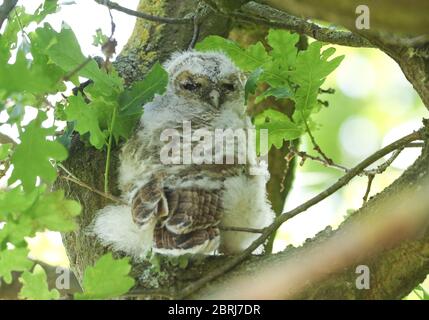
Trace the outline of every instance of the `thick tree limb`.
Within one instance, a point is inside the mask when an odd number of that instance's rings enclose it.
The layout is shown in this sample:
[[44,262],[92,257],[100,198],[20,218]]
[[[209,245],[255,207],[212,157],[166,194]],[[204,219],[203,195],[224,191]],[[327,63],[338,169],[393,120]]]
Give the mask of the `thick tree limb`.
[[[350,279],[343,284],[335,282],[343,287],[347,284],[357,292],[356,280],[360,274],[351,275],[357,266],[366,265],[368,274],[368,294],[371,287],[382,288],[387,291],[396,285],[394,280],[389,283],[379,283],[381,274],[371,277],[371,272],[376,272],[382,262],[378,261],[374,263],[371,259],[379,260],[378,256],[405,243],[417,245],[420,249],[427,248],[422,252],[418,266],[423,268],[420,276],[423,280],[429,268],[429,245],[427,241],[429,237],[429,202],[427,198],[429,191],[429,178],[419,190],[407,190],[393,196],[391,201],[386,201],[380,204],[376,211],[372,209],[366,212],[362,210],[349,219],[326,239],[319,239],[296,250],[294,254],[285,257],[270,265],[265,264],[259,271],[247,276],[243,275],[237,278],[229,277],[228,285],[220,284],[209,292],[203,293],[203,298],[230,299],[286,299],[304,297],[309,293],[315,295],[311,291],[303,292],[309,285],[314,293],[320,291],[320,282],[329,278],[333,278],[348,269]],[[386,276],[392,277],[392,271],[384,269]],[[318,297],[325,299],[334,297],[324,294]],[[337,298],[345,297],[344,293],[337,292]],[[410,259],[410,252],[407,257],[402,259]],[[399,264],[411,262],[400,261]],[[374,298],[378,298],[373,291]],[[394,269],[398,266],[390,267]]]
[[263,2],[271,6],[299,17],[304,17],[314,19],[320,19],[338,25],[344,26],[350,30],[355,31],[356,29],[355,24],[357,16],[356,9],[359,5],[366,4],[370,9],[370,31],[384,31],[392,33],[406,34],[410,34],[414,36],[426,35],[429,28],[429,22],[427,18],[427,13],[429,10],[429,4],[427,1],[415,0],[369,0],[364,3],[359,0],[338,1],[332,0],[264,0]]
[[301,18],[293,16],[285,12],[252,1],[248,3],[241,8],[244,13],[232,13],[231,16],[242,22],[250,22],[258,25],[262,25],[274,28],[286,29],[304,35],[306,35],[320,41],[341,45],[355,47],[374,47],[370,42],[356,34],[348,31],[340,31],[328,28],[325,28]]

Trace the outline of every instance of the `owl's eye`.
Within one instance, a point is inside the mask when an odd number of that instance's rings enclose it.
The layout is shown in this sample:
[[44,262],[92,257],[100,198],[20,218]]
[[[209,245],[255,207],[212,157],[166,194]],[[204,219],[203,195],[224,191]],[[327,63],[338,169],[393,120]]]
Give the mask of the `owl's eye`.
[[194,91],[200,88],[201,86],[201,84],[192,82],[191,81],[187,81],[187,82],[181,84],[182,88],[189,91]]
[[227,91],[231,92],[234,91],[235,87],[234,84],[230,83],[223,83],[222,86],[222,88],[226,90]]

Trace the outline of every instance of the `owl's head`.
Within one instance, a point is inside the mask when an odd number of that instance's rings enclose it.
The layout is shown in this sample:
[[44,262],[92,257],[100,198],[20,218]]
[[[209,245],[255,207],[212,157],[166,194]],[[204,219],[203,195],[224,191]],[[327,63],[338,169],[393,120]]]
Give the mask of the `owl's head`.
[[215,109],[219,109],[230,104],[240,103],[244,106],[244,94],[245,76],[234,64],[227,56],[219,52],[206,52],[189,51],[185,52],[177,53],[164,65],[169,74],[169,85],[168,90],[176,95],[189,101],[193,101]]

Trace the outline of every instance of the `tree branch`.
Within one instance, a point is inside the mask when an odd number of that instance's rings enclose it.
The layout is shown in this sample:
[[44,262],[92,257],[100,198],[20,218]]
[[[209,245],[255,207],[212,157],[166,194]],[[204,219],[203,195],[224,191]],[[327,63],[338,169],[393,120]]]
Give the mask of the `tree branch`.
[[[427,1],[415,0],[398,0],[394,1],[388,0],[368,0],[364,3],[370,8],[370,31],[383,31],[393,33],[409,34],[418,36],[427,34],[428,26],[427,13],[429,9],[429,4]],[[264,3],[270,6],[297,16],[301,16],[308,17],[312,19],[320,19],[337,25],[341,25],[353,31],[356,30],[355,23],[357,17],[356,10],[358,6],[364,4],[359,0],[338,1],[328,0],[264,0]]]
[[[356,297],[377,299],[384,298],[399,298],[403,295],[409,293],[416,284],[424,279],[429,269],[429,229],[429,203],[427,197],[429,190],[429,179],[425,178],[419,181],[418,188],[410,186],[397,193],[390,195],[389,199],[378,204],[376,208],[366,208],[355,214],[334,232],[330,230],[319,235],[301,248],[290,250],[288,255],[282,253],[275,263],[272,258],[270,263],[261,263],[257,269],[239,277],[231,275],[226,277],[228,281],[222,282],[203,292],[201,298],[220,299],[280,299],[301,298],[338,299],[351,298],[348,292]],[[367,290],[360,290],[356,283],[360,273],[356,274],[356,269],[359,265],[367,267],[368,285]],[[410,263],[416,264],[415,270],[419,270],[415,278],[405,277],[410,282],[405,285],[398,276],[408,269]],[[393,266],[392,259],[396,260]]]
[[10,13],[14,8],[16,5],[18,1],[19,0],[4,0],[2,5],[0,7],[0,28],[1,28],[4,22],[8,17]]
[[303,204],[288,212],[284,213],[276,218],[274,222],[269,226],[265,228],[261,236],[257,239],[245,250],[220,267],[181,290],[180,289],[181,294],[180,298],[186,297],[201,288],[209,282],[226,273],[243,261],[249,256],[261,245],[265,242],[268,237],[280,227],[283,223],[308,209],[331,195],[344,186],[371,164],[393,151],[403,147],[408,144],[416,140],[423,139],[423,134],[425,129],[421,129],[406,136],[394,142],[373,154],[352,169],[329,188],[309,200]]
[[322,27],[316,24],[275,9],[265,5],[257,3],[252,1],[248,3],[241,8],[244,13],[232,13],[230,16],[242,22],[252,23],[266,26],[274,28],[286,29],[292,31],[308,36],[320,41],[346,46],[357,47],[374,47],[370,42],[354,33],[346,31],[340,31]]
[[101,5],[107,6],[110,9],[119,11],[127,14],[133,16],[154,22],[172,24],[187,24],[192,23],[193,19],[191,17],[177,18],[166,17],[156,16],[144,13],[144,12],[132,10],[124,7],[114,2],[106,0],[93,0]]

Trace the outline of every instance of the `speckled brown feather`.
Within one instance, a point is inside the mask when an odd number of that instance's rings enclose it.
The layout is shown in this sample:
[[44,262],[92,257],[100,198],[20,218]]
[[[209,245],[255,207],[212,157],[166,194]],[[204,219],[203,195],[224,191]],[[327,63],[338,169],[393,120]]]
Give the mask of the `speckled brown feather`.
[[166,201],[163,189],[162,178],[160,175],[154,175],[152,179],[148,183],[138,190],[134,197],[132,201],[132,217],[134,222],[140,226],[142,226],[155,219],[162,217],[167,216],[168,212],[168,202]]
[[220,223],[222,217],[223,209],[221,197],[222,195],[222,190],[204,190],[193,188],[187,188],[172,190],[167,188],[163,188],[162,178],[159,176],[154,176],[149,183],[144,186],[135,194],[132,204],[132,215],[135,223],[141,226],[155,220],[158,223],[155,229],[153,241],[155,248],[167,250],[188,250],[200,245],[207,244],[219,236],[219,230],[216,226]]
[[210,227],[206,229],[200,230],[196,230],[189,233],[183,234],[175,234],[171,232],[166,228],[160,224],[155,228],[154,235],[154,247],[158,249],[169,250],[188,250],[193,248],[215,240],[219,236],[220,232],[217,227]]
[[170,231],[177,234],[184,234],[196,230],[200,230],[215,226],[219,224],[222,217],[223,207],[221,198],[222,194],[222,190],[205,190],[193,188],[181,189],[172,191],[166,190],[166,196],[169,208],[169,213],[164,225]]

